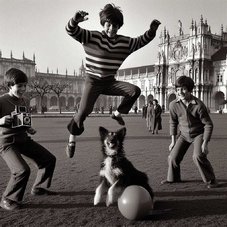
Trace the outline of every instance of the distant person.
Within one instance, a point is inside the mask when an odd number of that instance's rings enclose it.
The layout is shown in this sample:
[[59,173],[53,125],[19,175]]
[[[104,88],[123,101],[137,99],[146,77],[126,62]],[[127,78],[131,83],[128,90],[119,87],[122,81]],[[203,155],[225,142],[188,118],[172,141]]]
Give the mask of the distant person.
[[145,118],[146,119],[147,110],[147,106],[148,106],[146,103],[144,106],[143,104],[142,111],[142,118]]
[[[175,83],[177,95],[177,98],[171,102],[169,106],[170,116],[170,133],[172,141],[169,147],[170,155],[169,153],[168,162],[169,166],[168,170],[167,179],[161,182],[162,184],[167,183],[174,183],[181,182],[181,176],[180,165],[187,151],[191,144],[194,144],[193,160],[196,165],[203,180],[206,184],[208,188],[212,188],[218,186],[214,172],[212,166],[207,158],[208,152],[208,143],[211,137],[213,129],[213,123],[209,115],[206,107],[203,102],[191,94],[194,87],[194,81],[190,77],[184,76],[180,76]],[[179,127],[180,134],[178,138],[176,138],[178,127]]]
[[[53,194],[55,193],[47,190],[50,187],[53,174],[55,168],[56,158],[49,151],[39,144],[31,139],[27,134],[35,134],[36,132],[30,125],[31,120],[27,111],[30,107],[23,96],[26,90],[28,79],[25,73],[18,69],[12,68],[5,73],[4,81],[10,92],[0,96],[0,154],[3,159],[10,170],[11,173],[10,180],[3,194],[0,204],[1,207],[6,210],[14,210],[20,208],[28,181],[30,173],[30,168],[26,162],[24,156],[34,163],[38,170],[36,178],[31,190],[31,195],[44,195]],[[18,117],[20,120],[23,114],[23,121],[18,120]]]
[[134,111],[134,113],[137,114],[138,110],[138,108],[135,104]]
[[116,7],[112,4],[106,4],[99,14],[100,18],[100,22],[103,27],[103,32],[86,30],[80,27],[79,23],[87,20],[88,13],[83,11],[78,11],[68,23],[66,27],[68,34],[83,45],[86,55],[86,75],[85,85],[82,96],[79,111],[74,116],[68,125],[68,129],[70,133],[68,143],[66,149],[66,153],[69,158],[73,157],[75,151],[76,141],[76,137],[82,134],[84,130],[84,122],[86,118],[91,112],[96,101],[100,94],[116,96],[123,96],[122,102],[117,109],[112,115],[112,119],[116,120],[121,125],[126,125],[121,115],[122,114],[128,114],[141,92],[139,87],[129,83],[128,82],[118,81],[115,78],[117,71],[125,59],[132,53],[148,44],[156,35],[156,31],[161,23],[157,20],[153,20],[150,25],[149,29],[142,35],[136,38],[120,35],[116,34],[123,24],[123,14],[119,7]]
[[152,101],[149,101],[148,105],[146,109],[147,109],[146,111],[146,115],[147,127],[149,131],[152,131],[153,120],[154,112],[154,107]]
[[156,134],[154,133],[158,134],[158,130],[161,130],[162,128],[162,119],[161,115],[162,113],[162,109],[160,105],[159,106],[158,101],[159,100],[155,99],[153,101],[154,114],[153,115],[153,125],[152,134]]
[[110,105],[109,108],[109,114],[112,115],[113,109],[112,105]]
[[105,107],[101,106],[101,114],[104,114],[104,108]]

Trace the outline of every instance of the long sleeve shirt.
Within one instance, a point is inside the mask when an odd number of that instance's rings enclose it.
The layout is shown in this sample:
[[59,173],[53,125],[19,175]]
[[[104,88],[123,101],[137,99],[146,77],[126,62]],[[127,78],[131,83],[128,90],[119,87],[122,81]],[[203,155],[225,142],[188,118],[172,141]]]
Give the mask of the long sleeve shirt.
[[[13,97],[8,94],[5,94],[0,96],[0,118],[1,118],[7,115],[11,115],[11,113],[15,110],[15,106],[26,106],[28,109],[28,102],[23,99],[19,99],[15,97]],[[27,127],[22,127],[12,128],[11,125],[1,125],[0,128],[0,148],[1,146],[1,145],[8,142],[12,142],[17,138],[23,138],[27,136],[26,129],[27,131]]]
[[148,30],[142,35],[136,38],[133,38],[121,35],[117,35],[112,38],[108,37],[105,32],[93,31],[86,30],[78,26],[78,24],[74,20],[73,17],[66,26],[67,33],[82,44],[85,51],[86,57],[86,73],[93,76],[98,77],[102,77],[115,76],[117,71],[123,62],[130,54],[148,44],[156,35],[156,31]]
[[209,141],[211,137],[213,129],[213,123],[210,117],[206,107],[204,103],[196,97],[192,96],[192,99],[187,108],[183,103],[183,102],[177,99],[172,101],[169,106],[170,114],[170,135],[177,135],[177,130],[179,125],[179,127],[180,133],[187,138],[193,138],[197,136],[198,135],[203,133],[203,139]]

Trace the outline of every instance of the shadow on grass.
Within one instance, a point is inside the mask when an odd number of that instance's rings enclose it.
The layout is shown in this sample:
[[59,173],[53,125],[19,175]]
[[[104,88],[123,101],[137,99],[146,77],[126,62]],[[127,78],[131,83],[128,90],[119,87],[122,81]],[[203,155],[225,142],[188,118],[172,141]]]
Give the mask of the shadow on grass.
[[[150,214],[141,220],[137,221],[161,221],[182,219],[195,217],[199,217],[221,215],[226,215],[227,207],[227,199],[199,199],[196,198],[188,200],[178,200],[164,201],[160,200],[155,202],[154,206],[154,210],[150,212]],[[101,203],[95,207],[92,203],[56,203],[52,204],[46,203],[41,204],[25,204],[23,208],[28,209],[81,209],[85,208],[98,209],[106,210],[108,212],[109,209],[118,209],[116,203],[110,207],[106,207],[105,203]]]
[[227,207],[227,198],[225,199],[199,199],[193,198],[195,199],[187,200],[183,200],[161,201],[156,201],[154,205],[154,209],[151,215],[147,216],[145,220],[159,220],[180,219],[194,217],[199,217],[213,215],[226,215]]
[[[152,139],[165,140],[170,140],[169,137],[170,139],[169,135],[164,135],[166,134],[160,135],[152,135],[151,133],[151,136],[126,136],[125,140],[148,140]],[[88,142],[99,141],[100,139],[100,137],[78,137],[77,140],[77,142],[84,142],[84,141]],[[37,140],[38,143],[67,143],[67,139],[53,139],[51,140]],[[215,136],[211,137],[214,138],[216,140],[226,140],[227,138],[226,136]]]
[[70,196],[85,195],[93,195],[94,197],[95,193],[94,191],[61,191],[56,193],[58,193],[58,195],[63,196]]
[[[52,204],[50,203],[34,204],[30,203],[32,204],[25,204],[24,203],[23,208],[28,209],[66,209],[83,208],[90,208],[94,207],[94,205],[93,203],[56,203]],[[96,207],[106,207],[106,205],[104,203],[102,204],[97,205],[99,206],[95,206]]]

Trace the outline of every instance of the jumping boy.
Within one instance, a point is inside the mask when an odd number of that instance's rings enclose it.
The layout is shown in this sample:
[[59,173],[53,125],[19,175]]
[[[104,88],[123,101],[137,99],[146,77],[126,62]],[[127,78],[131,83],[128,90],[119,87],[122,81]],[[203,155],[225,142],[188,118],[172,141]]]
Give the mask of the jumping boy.
[[53,174],[55,168],[56,158],[46,149],[29,137],[27,133],[33,134],[37,132],[30,126],[30,120],[28,109],[29,109],[28,104],[23,96],[26,90],[28,79],[25,73],[20,70],[15,68],[11,68],[5,73],[4,81],[10,91],[0,97],[0,155],[6,163],[10,170],[11,174],[10,181],[9,181],[1,200],[0,205],[3,209],[10,210],[14,210],[20,208],[30,173],[30,168],[22,156],[23,155],[32,161],[38,169],[37,176],[32,188],[31,193],[33,195],[55,194],[54,192],[48,191],[46,188],[50,187]]
[[[201,175],[202,179],[206,184],[208,188],[213,188],[218,186],[212,166],[207,158],[208,150],[208,143],[211,137],[213,129],[213,124],[206,107],[203,102],[191,94],[194,87],[194,81],[190,77],[182,76],[177,79],[175,86],[176,88],[177,98],[169,104],[170,118],[170,133],[172,140],[169,149],[170,153],[168,158],[168,162],[169,166],[168,169],[167,180],[162,181],[161,184],[181,182],[180,164],[189,147],[193,143],[194,145],[193,160],[199,171]],[[178,139],[176,138],[178,126],[179,126],[180,135]]]
[[99,14],[100,18],[100,22],[103,27],[103,32],[86,30],[78,26],[79,23],[89,19],[86,17],[89,13],[82,11],[76,12],[75,16],[70,20],[66,26],[67,33],[83,45],[86,55],[86,80],[78,112],[74,116],[68,125],[68,129],[70,133],[69,140],[66,149],[66,153],[69,158],[73,157],[75,150],[76,140],[75,142],[76,136],[83,134],[84,128],[84,122],[86,118],[92,111],[95,103],[100,94],[124,97],[117,109],[112,115],[112,119],[116,120],[121,125],[125,124],[121,114],[127,114],[132,107],[134,103],[139,96],[141,92],[140,88],[132,84],[125,82],[116,80],[115,77],[117,71],[125,59],[132,53],[148,44],[155,37],[157,28],[161,23],[157,20],[153,20],[150,25],[150,28],[142,35],[137,38],[132,38],[116,34],[123,24],[123,15],[119,7],[116,7],[112,4],[107,4]]

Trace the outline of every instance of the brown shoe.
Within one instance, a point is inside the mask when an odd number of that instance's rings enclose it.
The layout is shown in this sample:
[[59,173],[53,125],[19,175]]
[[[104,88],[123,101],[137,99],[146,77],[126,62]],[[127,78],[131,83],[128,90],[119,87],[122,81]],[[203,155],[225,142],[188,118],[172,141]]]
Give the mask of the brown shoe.
[[68,158],[72,158],[73,157],[75,152],[76,142],[72,141],[73,142],[68,142],[67,146],[66,147],[66,154]]
[[20,209],[21,208],[21,204],[20,204],[17,202],[6,198],[2,198],[1,203],[0,201],[0,205],[3,209],[11,211],[12,210]]

